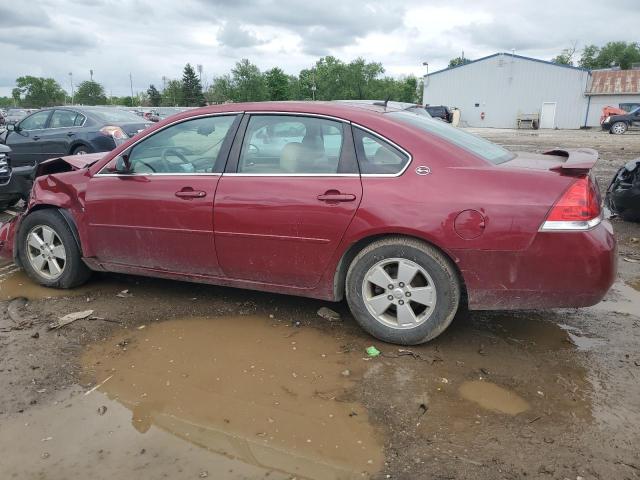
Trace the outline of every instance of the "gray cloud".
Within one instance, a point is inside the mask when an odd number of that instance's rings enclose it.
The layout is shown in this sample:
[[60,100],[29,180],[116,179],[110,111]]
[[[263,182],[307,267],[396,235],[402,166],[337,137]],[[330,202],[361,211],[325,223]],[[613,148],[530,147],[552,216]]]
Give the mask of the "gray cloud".
[[22,5],[7,1],[0,5],[0,28],[13,28],[27,26],[39,26],[44,27],[50,25],[50,19],[48,15],[41,6],[35,5],[29,5],[27,9]]
[[226,47],[235,48],[246,48],[266,43],[259,39],[252,33],[246,30],[237,24],[233,23],[226,23],[220,30],[217,36],[218,41]]
[[180,78],[185,63],[204,65],[204,80],[227,72],[243,57],[255,62],[263,71],[277,65],[290,74],[311,66],[320,56],[331,54],[348,61],[357,56],[383,63],[388,74],[425,74],[422,62],[428,60],[430,72],[443,67],[463,49],[469,59],[515,48],[521,54],[548,59],[576,41],[580,47],[590,43],[601,44],[610,40],[637,41],[639,0],[618,0],[615,4],[580,0],[539,0],[532,2],[505,0],[369,0],[324,0],[312,2],[292,0],[119,0],[116,4],[108,0],[42,0],[26,2],[22,5],[0,0],[0,95],[9,95],[18,75],[53,76],[65,89],[70,89],[68,72],[73,72],[74,84],[89,78],[89,68],[94,70],[94,78],[115,95],[129,95],[129,73],[133,74],[134,92],[146,90],[151,82],[162,87],[162,77]]

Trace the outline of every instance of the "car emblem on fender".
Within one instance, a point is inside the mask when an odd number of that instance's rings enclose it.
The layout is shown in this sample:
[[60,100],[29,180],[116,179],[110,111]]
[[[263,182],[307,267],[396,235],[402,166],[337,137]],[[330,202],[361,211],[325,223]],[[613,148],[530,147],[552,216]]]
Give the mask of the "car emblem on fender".
[[419,175],[427,175],[431,173],[431,171],[429,167],[425,166],[418,166],[417,168],[416,166],[415,172]]

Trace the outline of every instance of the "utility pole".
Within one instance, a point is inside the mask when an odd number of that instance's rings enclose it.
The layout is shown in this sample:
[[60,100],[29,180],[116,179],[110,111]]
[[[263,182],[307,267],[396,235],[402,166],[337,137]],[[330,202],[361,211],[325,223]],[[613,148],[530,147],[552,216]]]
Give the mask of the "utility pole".
[[74,103],[74,88],[73,81],[72,72],[69,72],[68,74],[70,79],[71,93],[71,105],[75,104]]
[[203,64],[198,64],[197,66],[197,70],[199,74],[199,78],[201,84],[202,81]]
[[130,80],[131,98],[131,106],[133,106],[134,101],[133,88],[132,79],[132,75],[131,73],[129,74]]
[[315,75],[315,70],[314,70],[312,75],[312,84],[311,88],[312,94],[312,100],[315,101],[315,94],[317,87],[316,88]]
[[90,74],[90,81],[93,82],[93,69],[91,69],[89,70]]

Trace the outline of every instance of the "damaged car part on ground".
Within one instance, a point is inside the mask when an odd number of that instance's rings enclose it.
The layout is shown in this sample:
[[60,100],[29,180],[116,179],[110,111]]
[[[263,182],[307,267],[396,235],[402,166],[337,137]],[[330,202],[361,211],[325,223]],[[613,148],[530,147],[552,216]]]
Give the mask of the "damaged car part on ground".
[[83,283],[93,270],[137,274],[247,288],[347,302],[361,327],[379,339],[400,344],[418,344],[435,338],[446,329],[463,301],[472,309],[511,309],[589,306],[600,301],[614,281],[616,270],[616,245],[610,223],[601,217],[599,192],[588,172],[597,160],[597,152],[589,149],[557,149],[545,154],[514,153],[440,122],[378,106],[294,102],[222,105],[187,112],[163,121],[110,153],[57,158],[40,164],[27,211],[0,229],[0,253],[16,260],[34,280],[49,287],[68,288]]
[[618,170],[612,180],[607,190],[605,201],[606,205],[612,213],[618,215],[624,220],[629,221],[640,222],[640,158],[630,161]]

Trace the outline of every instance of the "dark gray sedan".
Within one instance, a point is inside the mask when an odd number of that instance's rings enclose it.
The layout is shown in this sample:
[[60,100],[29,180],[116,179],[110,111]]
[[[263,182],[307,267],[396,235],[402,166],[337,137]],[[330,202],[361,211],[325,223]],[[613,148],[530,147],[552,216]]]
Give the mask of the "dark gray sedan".
[[7,131],[2,134],[0,141],[12,149],[12,166],[33,166],[47,159],[59,156],[109,151],[148,127],[151,123],[132,113],[115,108],[105,107],[77,107],[54,107],[41,110],[29,115],[16,124],[7,126]]

